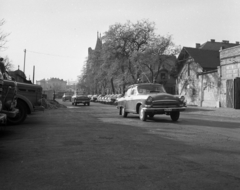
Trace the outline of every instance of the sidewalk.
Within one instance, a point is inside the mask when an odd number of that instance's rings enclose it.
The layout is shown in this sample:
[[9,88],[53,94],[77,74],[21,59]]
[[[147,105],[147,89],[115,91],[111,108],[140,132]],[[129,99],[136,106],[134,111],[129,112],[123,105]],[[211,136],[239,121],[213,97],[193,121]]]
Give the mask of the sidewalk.
[[217,116],[224,117],[235,118],[239,118],[240,120],[240,109],[228,108],[217,108],[205,107],[189,106],[188,106],[185,111],[186,112],[190,114],[198,114],[210,116]]

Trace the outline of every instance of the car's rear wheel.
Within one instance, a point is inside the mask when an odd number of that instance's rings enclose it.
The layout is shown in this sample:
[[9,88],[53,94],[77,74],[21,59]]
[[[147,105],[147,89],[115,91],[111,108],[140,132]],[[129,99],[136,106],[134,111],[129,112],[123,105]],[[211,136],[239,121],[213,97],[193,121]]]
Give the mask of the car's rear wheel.
[[122,109],[122,115],[125,119],[127,117],[128,113],[127,111],[126,113],[124,106]]
[[145,111],[143,109],[142,104],[139,108],[139,116],[140,120],[145,121],[146,121],[147,117],[147,115]]
[[180,116],[180,112],[178,111],[174,111],[176,112],[172,112],[170,115],[170,116],[173,122],[174,120],[174,122],[178,121],[178,120]]
[[74,102],[74,106],[77,106],[77,103],[75,99]]

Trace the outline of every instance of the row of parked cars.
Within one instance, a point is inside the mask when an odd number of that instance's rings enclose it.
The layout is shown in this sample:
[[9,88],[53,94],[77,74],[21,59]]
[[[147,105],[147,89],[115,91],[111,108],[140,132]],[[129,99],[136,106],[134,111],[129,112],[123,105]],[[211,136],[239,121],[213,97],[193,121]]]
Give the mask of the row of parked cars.
[[[82,99],[83,101],[82,103],[87,103],[88,106],[88,102],[96,102],[112,104],[116,103],[118,99],[123,95],[119,94],[114,94],[100,95],[94,94],[96,95],[88,95],[73,93],[75,94],[69,93],[64,93],[63,98],[62,96],[62,101],[70,101],[74,106],[74,102],[76,102],[76,96],[79,101],[80,104],[80,100],[78,99]],[[84,100],[83,99],[84,97]]]
[[121,94],[109,94],[105,95],[88,95],[88,96],[90,99],[90,101],[95,102],[105,103],[112,104],[116,103],[118,99],[123,95]]

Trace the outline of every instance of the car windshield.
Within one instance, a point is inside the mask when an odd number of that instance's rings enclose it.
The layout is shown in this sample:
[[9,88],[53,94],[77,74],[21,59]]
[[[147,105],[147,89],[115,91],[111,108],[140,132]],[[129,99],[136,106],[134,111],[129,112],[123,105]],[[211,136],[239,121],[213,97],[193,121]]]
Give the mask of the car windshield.
[[85,96],[85,94],[78,92],[77,91],[76,95],[81,96]]
[[137,87],[139,93],[141,94],[156,93],[164,93],[166,92],[163,86],[161,85],[156,85],[152,84],[154,85],[141,85]]

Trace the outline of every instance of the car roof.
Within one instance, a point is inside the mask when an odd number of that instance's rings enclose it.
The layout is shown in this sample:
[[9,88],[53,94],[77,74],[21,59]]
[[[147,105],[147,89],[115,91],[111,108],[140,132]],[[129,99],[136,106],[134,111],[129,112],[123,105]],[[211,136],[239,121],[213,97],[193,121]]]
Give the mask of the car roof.
[[139,84],[134,84],[127,87],[127,89],[132,88],[136,86],[147,85],[161,85],[163,84],[155,83],[137,83]]

